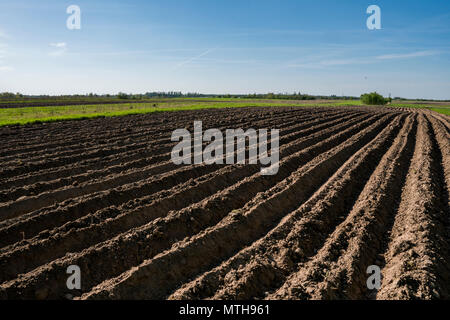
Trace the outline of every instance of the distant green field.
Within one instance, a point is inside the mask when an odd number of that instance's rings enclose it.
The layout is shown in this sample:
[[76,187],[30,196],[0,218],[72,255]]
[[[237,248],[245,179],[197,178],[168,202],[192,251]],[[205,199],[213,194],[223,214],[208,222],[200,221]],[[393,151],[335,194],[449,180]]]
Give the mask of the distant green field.
[[[52,106],[44,107],[31,107],[9,108],[0,109],[0,126],[11,125],[20,125],[41,122],[48,122],[64,120],[73,120],[100,117],[107,117],[149,113],[156,112],[167,112],[183,110],[211,109],[231,107],[235,108],[240,107],[259,107],[282,106],[314,107],[327,106],[352,106],[363,105],[360,101],[355,100],[327,101],[322,100],[318,101],[282,100],[263,100],[216,98],[197,99],[184,98],[182,99],[164,100],[169,102],[151,103],[102,104],[92,105]],[[393,107],[426,108],[438,112],[449,115],[450,106],[441,106],[431,107],[426,105],[412,104],[396,104],[389,105]]]
[[430,110],[440,113],[447,115],[450,115],[450,108],[430,108]]

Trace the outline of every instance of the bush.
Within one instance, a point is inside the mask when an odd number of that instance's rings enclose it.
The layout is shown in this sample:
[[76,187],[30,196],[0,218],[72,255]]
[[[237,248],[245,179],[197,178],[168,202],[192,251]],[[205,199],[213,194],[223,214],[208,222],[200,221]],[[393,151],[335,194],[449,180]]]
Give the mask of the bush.
[[391,100],[389,97],[388,99],[383,97],[383,96],[375,92],[371,93],[361,95],[361,100],[364,104],[371,105],[384,105],[392,101]]
[[120,99],[128,99],[129,97],[126,93],[120,92],[117,94],[117,97]]

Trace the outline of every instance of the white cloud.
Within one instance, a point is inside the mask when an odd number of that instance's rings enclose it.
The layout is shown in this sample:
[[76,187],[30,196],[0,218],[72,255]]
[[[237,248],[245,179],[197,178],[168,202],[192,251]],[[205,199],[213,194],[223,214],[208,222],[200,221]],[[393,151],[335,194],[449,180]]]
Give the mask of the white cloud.
[[50,46],[59,49],[48,54],[51,56],[60,56],[64,54],[66,52],[67,48],[67,43],[63,42],[59,42],[55,43],[50,43]]
[[15,70],[14,69],[13,67],[9,66],[0,66],[0,72],[11,71]]
[[308,63],[296,64],[292,64],[288,65],[288,67],[295,68],[303,68],[322,69],[327,67],[338,66],[351,65],[364,64],[373,63],[374,61],[373,59],[367,58],[355,58],[351,59],[332,59],[319,61],[315,61]]
[[430,56],[438,54],[438,52],[434,51],[418,51],[420,52],[415,52],[403,54],[389,54],[378,56],[377,55],[376,59],[384,60],[397,59],[403,59],[410,58],[421,57]]
[[295,68],[305,68],[322,69],[328,67],[336,66],[353,65],[370,64],[374,63],[381,62],[380,60],[404,59],[422,57],[436,55],[440,53],[436,51],[420,51],[404,54],[389,54],[372,57],[362,58],[337,59],[333,59],[318,61],[314,61],[310,63],[294,64],[287,65],[288,67]]
[[370,61],[366,59],[360,59],[356,58],[354,59],[343,59],[327,60],[321,61],[320,65],[327,66],[347,65],[357,64],[361,64],[370,63]]
[[64,42],[59,42],[57,43],[51,43],[50,46],[58,48],[66,48],[67,44]]

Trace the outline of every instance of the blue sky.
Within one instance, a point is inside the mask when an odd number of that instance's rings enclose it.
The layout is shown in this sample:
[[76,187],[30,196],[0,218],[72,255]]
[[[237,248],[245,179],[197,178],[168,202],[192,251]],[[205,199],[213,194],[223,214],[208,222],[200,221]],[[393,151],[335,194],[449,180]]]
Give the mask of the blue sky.
[[[231,93],[300,92],[314,94],[358,95],[368,91],[377,91],[385,95],[419,98],[450,99],[450,0],[425,1],[421,0],[367,0],[326,1],[300,0],[158,0],[151,1],[81,0],[66,1],[56,0],[1,0],[0,5],[0,91],[10,91],[31,94],[116,93],[120,91],[137,93],[174,90],[186,92],[217,93]],[[81,30],[66,29],[67,7],[74,4],[81,8]],[[367,30],[367,7],[374,4],[381,8],[381,30]]]

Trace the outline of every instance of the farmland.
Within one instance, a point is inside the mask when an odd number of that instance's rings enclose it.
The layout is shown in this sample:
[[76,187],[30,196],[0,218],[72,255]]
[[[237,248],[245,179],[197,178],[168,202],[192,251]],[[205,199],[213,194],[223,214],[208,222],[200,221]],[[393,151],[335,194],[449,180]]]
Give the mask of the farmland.
[[[186,110],[193,110],[227,108],[288,106],[305,107],[336,106],[358,106],[362,104],[359,100],[330,100],[326,99],[306,100],[259,99],[221,98],[210,97],[206,98],[157,98],[142,100],[110,100],[86,97],[82,100],[56,98],[49,100],[41,98],[28,101],[24,100],[14,101],[0,101],[0,126],[11,125],[18,125],[66,120],[76,120],[92,118],[122,116],[127,115]],[[395,101],[389,106],[400,108],[419,108],[428,109],[446,115],[450,115],[450,106],[448,102],[439,103],[435,102],[405,101]]]
[[[125,103],[112,103],[104,104],[98,103],[90,104],[97,101],[93,98],[86,104],[78,104],[74,105],[66,104],[61,100],[54,102],[57,106],[50,105],[40,106],[36,106],[25,104],[19,107],[0,107],[0,126],[9,125],[17,125],[34,123],[39,122],[49,122],[65,120],[76,120],[90,118],[121,116],[126,115],[176,111],[183,110],[193,110],[227,108],[285,106],[309,107],[316,106],[340,106],[356,105],[361,104],[357,101],[335,101],[317,100],[308,102],[302,101],[247,99],[233,99],[235,100],[216,98],[197,99],[187,98],[173,98],[169,99],[155,99],[150,102],[143,102],[137,101]],[[42,103],[41,98],[33,103]]]
[[[450,298],[450,215],[449,203],[450,181],[450,120],[448,116],[419,108],[316,105],[313,109],[292,107],[292,101],[273,107],[249,107],[251,103],[232,108],[179,107],[177,112],[145,112],[123,116],[0,127],[0,299],[412,299]],[[280,167],[277,175],[262,176],[257,165],[174,165],[170,159],[170,152],[175,143],[170,140],[171,132],[179,127],[192,130],[193,122],[202,119],[204,128],[275,128],[280,130]],[[380,266],[383,278],[380,290],[368,290],[366,268],[371,265]],[[66,268],[71,265],[79,265],[82,275],[81,290],[68,290]]]

